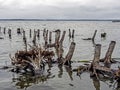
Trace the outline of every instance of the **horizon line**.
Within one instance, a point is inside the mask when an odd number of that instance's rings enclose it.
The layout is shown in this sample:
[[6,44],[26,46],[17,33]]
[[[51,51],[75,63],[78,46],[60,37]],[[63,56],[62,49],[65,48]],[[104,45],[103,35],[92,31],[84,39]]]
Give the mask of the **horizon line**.
[[10,19],[0,19],[0,21],[114,21],[115,20],[120,21],[120,19],[31,19],[33,18],[27,19],[20,19],[22,18],[18,19],[12,18]]

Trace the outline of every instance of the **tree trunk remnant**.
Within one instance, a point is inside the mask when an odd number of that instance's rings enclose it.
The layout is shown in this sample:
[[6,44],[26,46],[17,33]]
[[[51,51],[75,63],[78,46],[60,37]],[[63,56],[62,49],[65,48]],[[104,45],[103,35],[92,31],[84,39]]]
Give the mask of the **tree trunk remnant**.
[[8,30],[9,39],[11,39],[11,29]]
[[31,39],[32,36],[32,32],[30,28],[29,35]]
[[49,32],[49,44],[51,44],[52,38],[52,32]]
[[111,44],[110,42],[109,47],[107,51],[104,59],[104,63],[107,64],[114,62],[111,57],[114,49],[115,47],[116,42],[115,41],[111,41]]
[[4,30],[3,33],[6,34],[6,28],[4,26]]
[[38,29],[37,32],[37,36],[39,39],[40,35],[40,29]]
[[74,34],[75,30],[73,28],[72,34],[72,38],[74,38]]
[[71,66],[71,59],[73,55],[75,48],[76,45],[75,42],[71,42],[71,44],[69,48],[69,50],[64,60],[64,63],[62,64],[66,65]]
[[100,44],[96,44],[95,49],[94,57],[93,62],[92,62],[90,67],[91,71],[92,71],[91,76],[96,76],[97,77],[96,67],[99,66],[100,55],[101,51],[101,45]]
[[69,38],[71,38],[71,30],[69,28]]
[[92,41],[94,41],[97,31],[96,29],[92,38]]
[[55,37],[55,44],[58,45],[59,43],[60,35],[61,31],[59,29],[54,32],[56,32]]
[[35,47],[36,45],[36,31],[34,31],[33,41],[32,41]]

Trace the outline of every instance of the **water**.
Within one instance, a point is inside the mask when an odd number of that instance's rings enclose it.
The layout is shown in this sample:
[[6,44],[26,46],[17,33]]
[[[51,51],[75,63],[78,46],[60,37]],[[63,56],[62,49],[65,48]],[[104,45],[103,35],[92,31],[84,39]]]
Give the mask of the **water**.
[[[5,38],[2,40],[0,40],[0,67],[4,66],[7,62],[7,65],[11,65],[9,55],[14,55],[14,53],[18,50],[24,49],[24,44],[22,40],[22,35],[17,35],[16,30],[18,28],[23,28],[26,32],[27,38],[27,42],[32,45],[32,37],[30,40],[29,35],[29,29],[32,29],[32,32],[38,29],[43,30],[45,28],[51,31],[58,29],[62,30],[62,31],[66,30],[67,31],[63,45],[64,45],[64,55],[62,56],[65,56],[72,40],[69,40],[68,33],[68,29],[75,30],[75,36],[74,40],[76,44],[76,48],[74,54],[72,58],[72,61],[91,60],[93,59],[94,51],[94,46],[92,42],[90,41],[85,41],[81,39],[85,38],[89,38],[92,37],[95,30],[98,30],[97,34],[95,38],[95,43],[100,44],[102,45],[101,56],[101,58],[103,58],[108,48],[110,42],[114,40],[115,42],[116,40],[116,45],[114,51],[112,55],[113,58],[120,58],[119,54],[120,54],[120,27],[120,23],[113,23],[110,21],[0,21],[1,31],[0,36]],[[40,76],[42,77],[31,78],[28,76],[23,76],[9,72],[9,70],[0,70],[0,90],[14,90],[19,89],[26,90],[33,90],[33,89],[37,90],[41,89],[42,90],[87,90],[112,90],[116,88],[110,87],[113,84],[109,82],[111,81],[98,81],[90,78],[89,73],[84,73],[80,76],[82,77],[77,76],[75,72],[72,73],[64,67],[59,69],[57,65],[53,65],[49,73],[45,72],[45,74],[49,77]],[[8,28],[12,29],[12,39],[9,39],[7,32]],[[43,44],[43,41],[42,32],[41,30],[40,36],[41,34],[40,39],[37,43]],[[108,33],[106,38],[101,38],[100,35],[104,32]],[[77,67],[82,64],[80,63],[74,63],[72,64],[73,68]],[[6,27],[6,33],[4,36],[3,32],[3,28]],[[113,66],[116,67],[117,69],[117,66]],[[51,41],[54,42],[54,40]],[[47,66],[46,69],[48,68]]]

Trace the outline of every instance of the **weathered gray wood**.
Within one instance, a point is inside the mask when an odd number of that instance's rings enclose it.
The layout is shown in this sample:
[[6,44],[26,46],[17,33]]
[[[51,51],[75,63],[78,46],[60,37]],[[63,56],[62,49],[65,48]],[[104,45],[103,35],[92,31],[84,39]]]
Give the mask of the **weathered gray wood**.
[[29,35],[31,39],[32,36],[32,30],[30,28]]
[[71,66],[71,59],[73,55],[75,48],[76,45],[75,42],[71,42],[71,44],[69,48],[69,50],[66,56],[65,57],[63,65],[64,64],[70,66]]
[[69,28],[69,38],[71,38],[71,30]]
[[111,59],[111,58],[113,51],[115,47],[116,42],[115,41],[111,41],[111,44],[110,42],[109,47],[107,51],[104,59],[104,63],[107,63],[105,64],[109,63],[108,64],[110,63],[114,61]]
[[36,46],[36,31],[34,31],[33,41],[32,41],[35,46]]
[[72,34],[72,38],[74,38],[74,36],[75,30],[73,28]]
[[3,30],[4,30],[3,33],[6,34],[6,27],[4,27]]
[[8,29],[9,40],[10,38],[11,40],[11,29]]
[[52,37],[52,32],[49,32],[49,42],[51,45]]
[[94,41],[97,31],[96,29],[92,38],[93,42]]
[[40,30],[38,28],[37,32],[37,36],[39,39],[40,35]]
[[99,64],[100,57],[101,51],[101,45],[100,44],[96,44],[95,49],[94,57],[93,62],[92,61],[93,67],[100,65]]
[[61,31],[59,29],[55,31],[55,44],[59,45],[57,44],[59,44],[60,34]]

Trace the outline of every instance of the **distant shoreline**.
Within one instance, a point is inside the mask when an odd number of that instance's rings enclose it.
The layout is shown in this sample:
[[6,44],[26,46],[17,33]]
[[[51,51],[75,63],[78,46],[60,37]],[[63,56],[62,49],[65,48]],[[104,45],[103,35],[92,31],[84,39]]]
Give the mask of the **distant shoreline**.
[[119,22],[119,19],[0,19],[0,21],[113,21],[118,20]]

